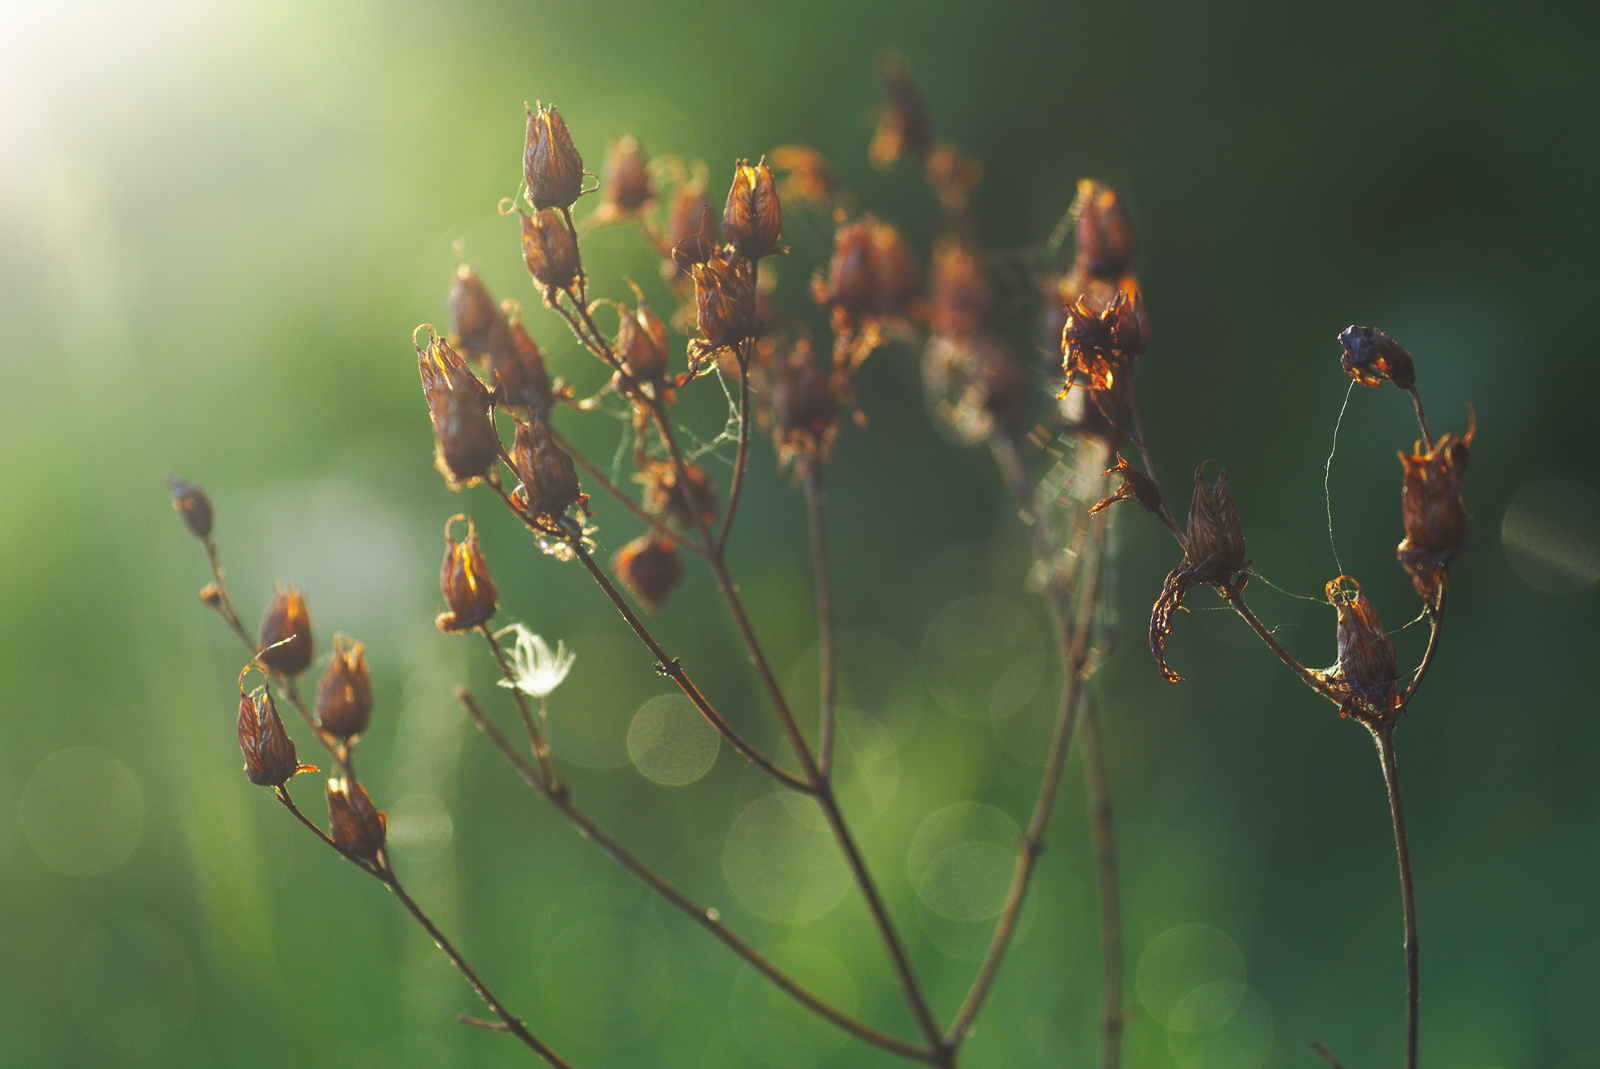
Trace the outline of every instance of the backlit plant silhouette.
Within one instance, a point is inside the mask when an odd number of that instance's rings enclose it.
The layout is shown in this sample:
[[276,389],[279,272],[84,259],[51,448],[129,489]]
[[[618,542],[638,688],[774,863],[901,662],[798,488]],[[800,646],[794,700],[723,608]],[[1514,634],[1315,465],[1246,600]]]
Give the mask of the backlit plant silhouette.
[[[1106,589],[1113,503],[1132,501],[1164,523],[1182,552],[1153,605],[1148,634],[1159,672],[1179,683],[1164,646],[1194,589],[1210,586],[1293,672],[1376,740],[1393,816],[1402,890],[1408,996],[1406,1066],[1416,1065],[1417,929],[1393,735],[1434,659],[1444,618],[1449,563],[1469,545],[1460,487],[1473,435],[1429,432],[1410,355],[1382,331],[1353,326],[1340,335],[1343,370],[1367,386],[1391,382],[1413,398],[1422,438],[1402,459],[1404,536],[1397,553],[1421,600],[1430,635],[1418,666],[1402,674],[1392,642],[1352,577],[1327,582],[1338,657],[1330,669],[1311,669],[1284,647],[1244,600],[1252,563],[1224,470],[1198,466],[1184,525],[1164,494],[1139,421],[1134,366],[1150,340],[1130,219],[1113,189],[1085,179],[1034,275],[1044,316],[1039,360],[1008,335],[966,203],[981,168],[935,136],[920,95],[898,59],[883,63],[888,102],[869,153],[880,167],[907,160],[923,167],[943,214],[927,275],[893,223],[859,212],[818,153],[792,144],[735,164],[719,227],[707,198],[704,167],[653,166],[634,139],[615,141],[595,182],[554,105],[527,109],[522,190],[500,210],[518,216],[525,264],[540,302],[607,371],[605,384],[587,397],[551,374],[513,299],[499,305],[471,267],[460,266],[449,294],[450,328],[419,327],[413,341],[442,476],[476,503],[509,510],[555,567],[582,567],[638,640],[644,661],[673,683],[738,756],[820,815],[860,897],[915,1029],[909,1037],[841,1010],[648,865],[581,807],[550,742],[549,707],[577,652],[499,617],[499,592],[470,516],[446,520],[439,630],[484,642],[517,716],[516,732],[503,730],[486,703],[462,687],[456,702],[524,782],[601,850],[787,995],[863,1043],[928,1066],[954,1067],[1002,967],[1029,892],[1068,753],[1076,740],[1084,758],[1101,907],[1100,1064],[1116,1066],[1126,1013],[1111,807],[1090,680],[1111,644]],[[853,386],[863,362],[918,351],[929,410],[961,442],[986,445],[1032,537],[1030,585],[1052,617],[1063,680],[1035,802],[1017,848],[1010,886],[963,1000],[945,1013],[932,1006],[836,788],[839,676],[826,531],[825,475],[842,422],[868,423]],[[256,634],[245,627],[219,565],[210,504],[198,487],[172,479],[174,502],[206,550],[213,578],[200,594],[248,648],[239,688],[238,734],[247,772],[317,837],[391,890],[478,992],[494,1019],[463,1021],[512,1035],[554,1066],[569,1064],[496,996],[404,887],[387,851],[385,816],[356,775],[357,742],[372,724],[373,696],[362,645],[341,634],[311,701],[299,687],[316,654],[305,593],[279,588]],[[797,709],[781,684],[727,562],[759,425],[806,498],[820,665],[818,709]],[[666,609],[687,565],[710,572],[788,753],[767,753],[749,737],[756,713],[708,694],[643,614]],[[832,337],[820,345],[773,303],[773,280],[783,268],[785,219],[799,211],[833,226],[833,256],[809,283]],[[590,279],[581,233],[608,224],[631,224],[657,254],[672,307],[663,318],[632,283]],[[732,453],[729,484],[717,488],[675,412],[680,391],[715,389],[719,377],[729,399],[728,432],[712,440]],[[289,792],[293,778],[307,770],[278,710],[293,707],[330,762],[327,831],[304,814]],[[581,453],[559,426],[601,412],[617,417],[624,436],[610,467]],[[604,563],[587,506],[591,493],[616,499],[641,530]],[[573,210],[587,198],[599,204],[581,225]],[[252,669],[270,684],[246,691]]]

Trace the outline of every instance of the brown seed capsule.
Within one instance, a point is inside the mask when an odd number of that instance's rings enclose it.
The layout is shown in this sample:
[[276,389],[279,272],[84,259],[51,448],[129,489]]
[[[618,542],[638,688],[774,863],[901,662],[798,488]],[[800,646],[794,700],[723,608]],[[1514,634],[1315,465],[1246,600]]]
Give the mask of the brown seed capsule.
[[1137,253],[1137,242],[1123,203],[1111,187],[1086,178],[1079,181],[1077,193],[1071,212],[1077,220],[1075,234],[1078,263],[1088,275],[1102,279],[1116,281],[1132,269]]
[[716,245],[712,212],[705,195],[705,183],[702,174],[680,186],[673,198],[667,214],[666,235],[675,263],[684,270],[689,263],[704,263],[712,254]]
[[802,339],[774,366],[772,378],[773,436],[781,470],[796,456],[807,460],[827,460],[838,431],[837,406],[830,380],[814,363],[809,344]]
[[845,224],[837,229],[825,284],[818,292],[820,302],[855,316],[870,310],[879,300],[880,289],[869,219]]
[[1103,308],[1098,308],[1090,295],[1079,297],[1068,310],[1061,338],[1063,369],[1069,389],[1081,379],[1092,390],[1112,390],[1147,346],[1149,335],[1149,326],[1137,285],[1128,280]]
[[269,691],[263,686],[248,695],[244,692],[241,681],[237,729],[240,746],[245,760],[244,770],[251,783],[261,786],[280,787],[299,770],[295,745],[286,732]]
[[570,506],[584,500],[571,456],[555,443],[547,424],[542,419],[517,423],[512,457],[516,473],[523,483],[518,498],[532,515],[556,518],[563,516]]
[[[445,532],[447,546],[441,570],[440,587],[449,610],[436,616],[436,625],[445,632],[466,631],[484,624],[493,617],[497,608],[497,589],[490,576],[472,521],[461,513],[447,521]],[[468,531],[464,540],[458,544],[452,537],[450,531],[454,523],[461,520],[467,521]]]
[[522,214],[522,243],[526,266],[534,279],[548,290],[565,288],[571,285],[576,278],[581,263],[576,243],[562,216],[554,210],[544,209],[532,215]]
[[647,166],[648,158],[637,139],[629,135],[609,143],[601,174],[600,187],[602,202],[601,214],[612,218],[635,214],[654,197]]
[[1412,357],[1387,334],[1374,328],[1352,325],[1339,334],[1338,339],[1342,347],[1341,366],[1350,376],[1365,385],[1377,387],[1386,379],[1402,389],[1411,390],[1415,382],[1415,372]]
[[338,633],[333,640],[333,658],[318,685],[315,703],[317,725],[329,734],[347,741],[367,730],[372,704],[372,687],[362,644]]
[[427,347],[417,349],[420,375],[436,441],[436,466],[454,489],[473,485],[486,474],[499,453],[499,440],[488,412],[489,392],[443,338],[433,335]]
[[524,160],[524,174],[529,200],[537,210],[570,208],[579,196],[584,175],[582,159],[574,146],[566,125],[553,105],[540,106],[528,113]]
[[987,319],[991,305],[990,291],[982,270],[970,245],[961,239],[947,235],[939,240],[934,249],[930,276],[931,306],[929,326],[933,332],[944,334],[971,333],[982,327]]
[[620,320],[614,347],[617,358],[630,376],[639,382],[657,382],[666,374],[668,341],[664,324],[642,301],[633,314],[620,307]]
[[1191,566],[1204,574],[1197,577],[1200,582],[1227,582],[1235,572],[1242,570],[1248,563],[1238,515],[1227,489],[1228,470],[1222,469],[1213,488],[1205,485],[1203,465],[1197,470],[1185,538],[1186,555]]
[[1161,515],[1161,496],[1154,482],[1147,474],[1134,468],[1118,452],[1114,468],[1101,473],[1105,476],[1118,475],[1122,480],[1122,484],[1115,493],[1099,502],[1090,509],[1091,515],[1100,512],[1118,501],[1133,500],[1151,514]]
[[723,238],[742,258],[753,261],[777,253],[779,249],[777,243],[782,227],[782,211],[770,169],[763,156],[757,165],[752,166],[745,160],[738,161],[726,205],[723,222]]
[[707,526],[716,521],[716,496],[709,475],[697,465],[685,461],[684,468],[687,480],[687,490],[679,484],[676,466],[669,461],[651,461],[642,476],[645,486],[644,505],[650,512],[664,515],[681,527],[692,530],[696,527],[696,517]]
[[903,153],[918,161],[925,160],[933,146],[933,132],[925,102],[902,58],[891,53],[883,56],[878,65],[886,102],[869,150],[870,159],[877,168],[886,169],[894,164]]
[[259,659],[270,670],[287,675],[298,675],[310,665],[314,651],[309,613],[301,589],[294,587],[275,586],[275,594],[263,617],[258,636]]
[[179,511],[186,527],[196,537],[203,541],[208,539],[212,529],[213,517],[212,508],[208,498],[200,488],[168,474],[165,479],[171,493],[174,508]]
[[871,239],[873,273],[876,279],[876,310],[881,314],[891,316],[903,316],[920,292],[922,273],[895,226],[874,219],[869,221],[869,231]]
[[449,305],[453,343],[460,348],[478,354],[489,354],[492,350],[492,337],[498,325],[503,331],[503,316],[484,283],[469,266],[462,264],[456,270],[449,296]]
[[524,410],[530,416],[547,417],[553,404],[553,384],[546,363],[538,346],[523,326],[519,315],[513,315],[507,321],[507,333],[510,344],[503,349],[498,348],[491,353],[491,370],[500,386],[507,405]]
[[612,562],[613,570],[623,584],[641,605],[652,612],[661,607],[681,578],[682,564],[674,543],[670,540],[652,532],[635,539],[618,551]]
[[352,858],[368,861],[375,861],[386,844],[386,815],[377,809],[363,787],[345,777],[328,780],[326,793],[329,815],[330,838],[341,851]]
[[1431,602],[1434,591],[1443,578],[1445,566],[1468,549],[1472,541],[1460,492],[1475,430],[1475,419],[1470,417],[1468,433],[1460,439],[1448,431],[1427,451],[1419,440],[1415,445],[1416,453],[1399,453],[1403,469],[1402,513],[1405,535],[1397,548],[1397,556],[1411,576],[1419,594]]
[[1398,666],[1393,644],[1370,603],[1364,596],[1355,580],[1347,576],[1341,576],[1325,585],[1328,598],[1337,609],[1337,665],[1325,676],[1360,702],[1359,712],[1367,712],[1382,720],[1395,712]]
[[743,269],[743,262],[724,253],[714,255],[702,264],[691,264],[690,270],[695,282],[696,300],[696,323],[705,340],[708,352],[730,347],[755,333],[755,308],[756,298],[754,272]]

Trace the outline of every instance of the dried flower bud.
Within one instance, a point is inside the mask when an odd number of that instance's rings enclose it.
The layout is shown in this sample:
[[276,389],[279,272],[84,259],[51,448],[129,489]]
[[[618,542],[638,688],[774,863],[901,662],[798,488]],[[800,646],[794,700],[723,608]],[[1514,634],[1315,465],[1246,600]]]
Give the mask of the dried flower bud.
[[665,325],[642,301],[632,314],[619,306],[620,320],[614,347],[617,358],[630,376],[639,382],[657,382],[666,374],[668,344]]
[[524,161],[524,174],[529,200],[536,210],[570,208],[577,199],[581,190],[584,173],[582,160],[572,141],[566,125],[553,105],[541,106],[528,111]]
[[727,199],[723,222],[723,237],[742,258],[753,261],[777,253],[779,249],[777,243],[782,227],[782,211],[770,169],[764,157],[752,167],[746,160],[737,161],[734,179]]
[[315,702],[317,726],[329,734],[347,741],[367,730],[373,700],[371,682],[364,654],[364,646],[339,633],[333,640],[333,658],[318,685]]
[[[441,570],[440,587],[449,610],[436,616],[436,624],[442,631],[455,632],[469,630],[485,623],[495,614],[497,607],[497,589],[490,576],[472,521],[461,513],[447,520],[445,531],[447,546]],[[466,520],[469,529],[464,540],[458,544],[450,534],[451,527],[459,520]]]
[[635,539],[618,551],[612,562],[613,570],[623,584],[641,605],[651,611],[656,611],[662,606],[681,578],[682,564],[674,543],[670,540],[652,532]]
[[876,304],[879,296],[879,282],[875,268],[873,242],[868,219],[840,226],[835,232],[834,247],[824,287],[818,292],[819,302],[855,315],[866,312]]
[[258,636],[259,659],[268,669],[286,675],[298,675],[310,665],[314,652],[314,646],[308,609],[301,590],[295,587],[275,586],[275,594],[263,617]]
[[647,166],[647,157],[638,140],[630,135],[609,143],[601,174],[600,187],[602,201],[601,214],[613,218],[635,214],[654,197]]
[[1237,513],[1227,489],[1227,469],[1222,469],[1213,488],[1205,485],[1203,465],[1197,470],[1185,538],[1186,556],[1192,567],[1205,573],[1198,581],[1224,583],[1247,565],[1244,542]]
[[524,327],[519,315],[507,319],[510,345],[503,350],[498,348],[491,353],[491,370],[499,384],[507,405],[524,410],[527,414],[541,418],[547,417],[553,404],[553,384],[545,361],[537,345]]
[[[1122,484],[1115,493],[1094,505],[1090,510],[1091,515],[1097,513],[1119,501],[1134,500],[1147,511],[1157,515],[1161,514],[1161,496],[1153,480],[1145,473],[1134,468],[1118,452],[1114,467],[1102,473],[1103,477],[1117,475],[1122,479]],[[1233,523],[1237,526],[1236,516]]]
[[1075,233],[1078,261],[1085,272],[1094,277],[1107,280],[1117,280],[1131,271],[1137,254],[1137,242],[1123,203],[1111,187],[1086,178],[1079,181],[1077,193],[1071,212],[1077,221]]
[[213,513],[209,499],[199,487],[169,475],[164,478],[171,493],[174,508],[179,511],[185,525],[192,534],[203,541],[208,539],[212,529]]
[[1325,585],[1328,598],[1336,608],[1338,659],[1336,666],[1325,673],[1325,677],[1360,703],[1356,714],[1369,713],[1382,720],[1395,712],[1398,668],[1394,647],[1371,604],[1364,596],[1355,580],[1347,576],[1341,576]]
[[716,497],[710,477],[700,466],[686,462],[683,466],[687,481],[687,489],[679,484],[676,465],[667,461],[651,461],[642,476],[645,483],[644,505],[650,512],[664,515],[685,529],[694,529],[698,521],[708,526],[716,520]]
[[1411,390],[1415,382],[1415,372],[1412,357],[1387,334],[1374,328],[1352,325],[1339,334],[1338,339],[1343,349],[1341,364],[1346,373],[1364,385],[1376,387],[1387,379],[1403,390]]
[[882,314],[894,316],[903,315],[920,292],[921,271],[895,226],[872,219],[868,221],[872,245],[872,264],[876,282],[876,310]]
[[358,860],[375,861],[386,844],[386,815],[377,809],[363,787],[345,777],[328,780],[326,793],[329,815],[330,838],[343,853]]
[[245,760],[244,771],[251,782],[259,786],[280,787],[300,770],[295,745],[287,734],[269,691],[263,686],[248,695],[244,692],[241,681],[237,729],[240,746]]
[[824,156],[812,147],[801,145],[783,145],[767,154],[772,168],[786,176],[780,193],[814,202],[832,203],[838,195],[838,184]]
[[426,349],[417,348],[420,375],[436,441],[436,466],[452,487],[457,489],[474,484],[486,474],[498,455],[500,443],[488,411],[489,392],[447,342],[434,334]]
[[697,326],[704,337],[707,351],[728,348],[753,335],[756,330],[755,304],[756,300],[754,272],[742,268],[744,262],[720,252],[701,264],[692,264],[689,269],[695,281]]
[[838,431],[837,406],[833,390],[828,378],[815,364],[808,342],[801,340],[774,366],[772,379],[773,437],[781,469],[797,456],[806,460],[827,460]]
[[703,175],[697,175],[694,179],[678,187],[667,213],[666,234],[675,264],[686,270],[689,263],[704,263],[712,254],[716,245],[711,207],[705,197],[705,184]]
[[515,470],[522,482],[519,498],[528,511],[537,516],[560,517],[572,505],[584,500],[576,474],[575,464],[571,457],[555,443],[547,424],[542,420],[533,420],[526,423],[517,422],[513,453]]
[[948,235],[941,238],[934,248],[930,279],[932,302],[929,325],[933,332],[944,334],[970,333],[980,329],[987,319],[991,306],[991,297],[987,282],[970,245],[961,239]]
[[1419,594],[1431,603],[1434,591],[1443,578],[1445,566],[1468,549],[1472,540],[1466,525],[1467,518],[1461,495],[1461,487],[1475,431],[1475,418],[1469,416],[1469,430],[1462,439],[1447,431],[1430,449],[1424,450],[1422,441],[1415,444],[1416,453],[1399,453],[1404,470],[1402,512],[1405,536],[1396,549],[1398,558],[1409,573]]
[[1137,286],[1130,282],[1118,289],[1106,307],[1096,310],[1088,294],[1079,298],[1068,310],[1062,334],[1063,369],[1069,390],[1081,376],[1091,390],[1112,390],[1122,374],[1145,349],[1149,336],[1149,326]]
[[456,270],[449,296],[449,307],[453,341],[456,346],[473,353],[487,354],[492,352],[492,338],[498,326],[503,331],[503,316],[484,283],[469,266],[462,264]]
[[577,277],[581,262],[575,240],[560,212],[545,208],[532,215],[522,214],[522,246],[526,265],[533,278],[548,290],[565,288],[571,285]]
[[870,159],[877,168],[886,169],[894,164],[902,154],[921,161],[926,159],[933,145],[933,132],[926,105],[902,58],[892,53],[884,55],[878,65],[886,102],[869,150]]
[[1245,573],[1250,563],[1244,556],[1244,543],[1236,510],[1227,489],[1227,471],[1223,470],[1212,488],[1205,484],[1202,465],[1197,471],[1185,540],[1184,560],[1167,577],[1152,611],[1150,630],[1150,647],[1160,670],[1169,681],[1180,682],[1184,679],[1168,666],[1164,653],[1164,640],[1172,631],[1171,621],[1188,590],[1201,585],[1215,585],[1225,596],[1242,589],[1248,577]]

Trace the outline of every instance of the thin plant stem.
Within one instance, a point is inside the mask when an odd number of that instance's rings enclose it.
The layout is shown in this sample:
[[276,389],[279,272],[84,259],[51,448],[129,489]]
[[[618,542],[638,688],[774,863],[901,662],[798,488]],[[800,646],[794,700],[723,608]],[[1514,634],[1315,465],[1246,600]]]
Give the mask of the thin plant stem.
[[555,771],[550,759],[550,750],[541,728],[540,721],[536,721],[529,706],[526,696],[516,684],[516,673],[494,635],[485,624],[479,627],[495,658],[504,679],[512,684],[510,689],[529,738],[531,748],[538,762],[541,779],[552,793],[564,793],[566,788]]
[[1145,473],[1154,485],[1161,505],[1160,519],[1178,541],[1179,545],[1186,549],[1185,537],[1168,504],[1150,455],[1136,401],[1130,399],[1130,407],[1132,415],[1132,437],[1145,468]]
[[569,795],[556,795],[540,782],[537,771],[483,712],[466,688],[458,690],[457,699],[479,730],[487,736],[527,784],[552,804],[577,830],[683,914],[696,922],[786,993],[828,1021],[857,1038],[899,1056],[931,1063],[929,1052],[848,1017],[789,976],[723,924],[715,911],[696,904],[627,850],[577,807]]
[[1422,436],[1424,449],[1431,449],[1432,438],[1424,412],[1420,396],[1414,384],[1407,389],[1413,401]]
[[813,568],[819,641],[820,698],[821,702],[818,750],[818,772],[824,779],[831,775],[834,742],[838,683],[835,633],[825,527],[825,498],[823,486],[823,462],[815,458],[798,461],[806,494],[813,559]]
[[586,474],[598,484],[605,493],[625,508],[633,517],[663,536],[701,556],[705,555],[705,548],[690,539],[686,539],[659,517],[646,511],[606,477],[595,464],[580,452],[558,432],[551,428],[552,437],[556,445],[563,449]]
[[1405,1069],[1416,1069],[1418,1038],[1418,946],[1412,872],[1393,738],[1394,722],[1392,718],[1370,728],[1377,745],[1388,794],[1396,842],[1404,925],[1407,993],[1407,1022],[1405,1056]]
[[1093,844],[1100,909],[1102,952],[1101,1069],[1115,1069],[1120,1063],[1120,1039],[1126,1018],[1122,1006],[1122,937],[1119,884],[1108,777],[1102,748],[1097,706],[1090,688],[1080,706],[1078,727],[1080,751],[1083,758],[1090,827]]
[[1241,589],[1223,590],[1223,595],[1235,611],[1276,655],[1310,687],[1339,707],[1345,703],[1340,695],[1317,673],[1301,664],[1272,634],[1246,604]]
[[503,1023],[503,1030],[515,1036],[547,1062],[558,1069],[572,1069],[569,1065],[529,1031],[524,1023],[507,1009],[483,982],[465,959],[404,889],[382,850],[371,861],[344,852],[331,837],[312,821],[296,806],[285,787],[279,786],[274,793],[278,800],[305,826],[332,849],[388,887],[429,935],[489,1008]]
[[1080,593],[1074,620],[1067,620],[1066,592],[1053,582],[1051,604],[1061,650],[1064,676],[1061,697],[1046,768],[1029,824],[1020,846],[1012,881],[988,948],[971,987],[946,1036],[946,1045],[956,1047],[969,1031],[990,990],[1009,944],[1025,901],[1036,862],[1045,847],[1044,838],[1057,789],[1072,740],[1091,655],[1090,645],[1106,518],[1102,515],[1091,518],[1091,533],[1080,578]]
[[1331,1069],[1345,1069],[1332,1054],[1326,1046],[1319,1041],[1311,1041],[1310,1046],[1315,1051],[1330,1065]]
[[722,523],[714,545],[715,552],[719,554],[724,550],[731,532],[735,512],[739,502],[748,459],[750,433],[749,404],[749,368],[755,342],[752,337],[742,341],[737,354],[740,367],[738,414],[738,431],[734,470]]
[[1441,569],[1433,603],[1427,607],[1430,620],[1430,633],[1426,649],[1404,697],[1404,704],[1408,706],[1431,667],[1438,647],[1442,627],[1448,580],[1448,574]]

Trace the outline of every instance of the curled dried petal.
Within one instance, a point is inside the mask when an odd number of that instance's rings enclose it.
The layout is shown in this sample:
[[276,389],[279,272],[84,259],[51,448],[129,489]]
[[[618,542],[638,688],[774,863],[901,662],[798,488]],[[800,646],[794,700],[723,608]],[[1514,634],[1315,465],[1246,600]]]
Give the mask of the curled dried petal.
[[1162,502],[1160,493],[1152,479],[1145,473],[1136,469],[1118,453],[1114,467],[1102,473],[1105,476],[1117,475],[1122,479],[1122,483],[1115,493],[1103,499],[1091,508],[1090,513],[1095,514],[1119,501],[1134,500],[1149,513],[1160,515]]

